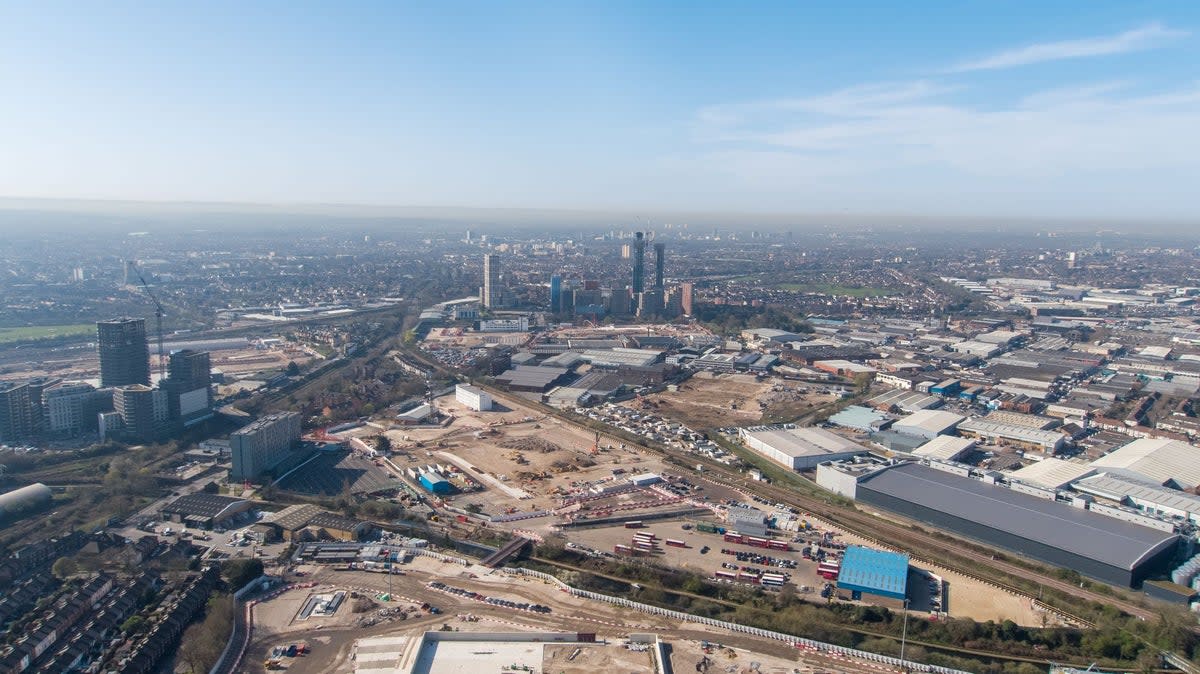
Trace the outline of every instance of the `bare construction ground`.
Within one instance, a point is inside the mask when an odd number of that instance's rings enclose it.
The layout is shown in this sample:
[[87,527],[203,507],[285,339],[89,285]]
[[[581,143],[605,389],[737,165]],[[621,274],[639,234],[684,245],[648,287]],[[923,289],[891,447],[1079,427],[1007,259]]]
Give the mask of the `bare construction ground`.
[[[456,402],[452,396],[444,396],[435,400],[436,407],[455,418],[448,426],[436,428],[399,428],[387,431],[394,450],[391,461],[402,469],[416,469],[430,464],[453,465],[479,483],[480,490],[450,496],[447,500],[460,507],[476,503],[489,515],[537,511],[558,507],[562,496],[584,493],[591,485],[614,484],[633,474],[662,471],[663,463],[655,457],[602,438],[594,454],[595,435],[555,419],[533,414],[527,409],[502,409],[497,411],[475,412]],[[530,521],[529,526],[549,526],[551,519]]]
[[758,380],[755,376],[746,374],[717,374],[701,371],[679,386],[677,391],[668,391],[645,397],[642,402],[661,416],[683,423],[693,429],[700,430],[729,426],[741,426],[792,420],[823,404],[836,400],[837,396],[827,392],[825,387],[776,379]]
[[[476,503],[490,515],[544,510],[559,506],[564,495],[581,495],[592,484],[613,484],[613,470],[626,471],[617,478],[643,472],[661,472],[664,466],[654,455],[627,448],[602,436],[598,454],[589,452],[596,437],[585,430],[542,416],[514,400],[503,399],[504,410],[474,413],[447,396],[436,400],[437,406],[456,417],[447,428],[389,430],[394,446],[403,450],[393,459],[400,467],[450,463],[442,453],[453,455],[476,479],[491,478],[480,491],[453,496],[449,500],[462,509]],[[954,572],[928,568],[946,580],[949,616],[1001,621],[1008,619],[1025,626],[1041,626],[1044,614],[1034,609],[1028,599]],[[663,538],[684,539],[688,548],[661,547],[661,563],[688,568],[710,577],[726,563],[740,564],[734,557],[719,552],[724,547],[748,551],[756,549],[723,543],[721,536],[682,529],[683,520],[647,522],[648,529]],[[612,553],[615,544],[629,545],[633,532],[620,526],[564,530],[570,542],[603,553]],[[611,517],[633,520],[661,508],[629,511],[621,508],[629,503],[649,500],[645,490],[588,501],[586,513],[594,519],[611,511]],[[798,553],[769,553],[772,557],[794,559],[798,568],[788,571],[799,593],[817,595],[825,581],[816,575],[816,562],[807,561]],[[696,499],[751,501],[748,496],[701,479],[695,483],[703,488],[689,495]],[[548,516],[495,526],[516,527],[547,533],[561,518]],[[840,543],[872,546],[872,542],[855,537],[807,515],[820,529],[833,531]],[[521,499],[494,486],[495,482],[530,495]],[[868,597],[867,602],[890,606],[890,600]],[[723,378],[703,380],[709,388],[718,386]],[[924,606],[919,595],[914,597],[914,606]],[[702,555],[699,550],[706,545],[711,549]]]
[[[596,633],[599,644],[592,646],[545,645],[542,672],[650,672],[648,654],[624,650],[620,644],[632,632],[656,633],[669,643],[674,671],[691,671],[707,657],[716,671],[751,672],[751,662],[759,663],[757,671],[775,674],[869,671],[869,664],[835,660],[794,649],[789,645],[691,624],[679,624],[669,620],[563,594],[544,581],[497,574],[479,575],[471,570],[417,557],[401,577],[305,566],[317,587],[289,591],[255,606],[254,639],[243,661],[243,672],[265,672],[264,663],[272,648],[305,640],[313,650],[307,657],[280,658],[280,666],[293,674],[350,673],[354,671],[353,648],[359,638],[393,635],[415,638],[427,630],[449,629],[464,631],[522,631],[547,630]],[[313,594],[326,594],[337,590],[354,591],[374,604],[369,610],[356,614],[350,598],[331,617],[298,620],[299,610]],[[431,580],[494,597],[537,602],[551,607],[551,613],[545,615],[507,609],[434,590],[426,586]],[[385,607],[392,620],[363,627],[359,619],[376,615]],[[426,602],[439,608],[442,613],[432,616],[418,607]],[[568,660],[576,647],[586,647],[572,662]],[[391,595],[390,602],[378,599],[385,592]],[[701,648],[701,640],[709,643],[708,653]]]

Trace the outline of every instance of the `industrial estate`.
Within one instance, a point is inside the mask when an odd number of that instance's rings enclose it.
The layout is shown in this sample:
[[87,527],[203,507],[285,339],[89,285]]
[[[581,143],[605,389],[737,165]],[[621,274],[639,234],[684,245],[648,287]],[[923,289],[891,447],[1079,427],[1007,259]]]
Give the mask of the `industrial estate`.
[[[74,266],[72,291],[98,315],[89,332],[21,339],[3,352],[0,393],[3,642],[0,669],[13,672],[318,671],[407,674],[473,671],[969,672],[1191,670],[1198,640],[1200,429],[1194,405],[1200,386],[1200,329],[1194,316],[1196,249],[1033,250],[967,266],[959,249],[908,259],[911,254],[848,255],[840,242],[786,232],[700,234],[665,227],[650,231],[611,230],[569,239],[443,232],[409,248],[373,233],[338,245],[374,270],[355,301],[332,302],[297,290],[278,303],[246,291],[246,306],[210,305],[193,289],[291,267],[308,242],[282,257],[245,250],[235,258],[169,241],[113,268]],[[55,286],[6,285],[6,321]],[[1158,270],[1152,278],[1112,285],[1105,279],[1116,260]],[[434,260],[449,273],[410,274]],[[90,303],[95,292],[121,298]]]

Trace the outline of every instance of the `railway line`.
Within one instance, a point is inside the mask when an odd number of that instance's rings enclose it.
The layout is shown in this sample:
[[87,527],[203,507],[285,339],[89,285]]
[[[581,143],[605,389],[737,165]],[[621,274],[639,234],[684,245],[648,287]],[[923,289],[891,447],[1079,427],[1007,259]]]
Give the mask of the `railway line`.
[[[916,559],[940,566],[1024,596],[1030,596],[1029,592],[983,575],[979,571],[992,571],[1014,577],[1029,579],[1047,589],[1052,589],[1080,599],[1107,604],[1142,620],[1150,621],[1159,617],[1155,611],[1112,595],[1101,594],[1034,570],[961,546],[952,544],[928,534],[881,519],[853,508],[832,508],[826,500],[804,494],[794,489],[757,482],[752,485],[739,473],[724,465],[685,451],[662,447],[651,447],[640,438],[626,437],[606,426],[601,435],[611,441],[633,445],[643,450],[664,456],[674,464],[693,473],[696,465],[704,465],[702,477],[721,482],[744,493],[751,491],[761,496],[817,515],[855,534],[871,540],[884,547],[902,548]],[[589,428],[590,424],[584,424],[559,410],[525,400],[514,401],[507,392],[486,387],[496,396],[513,404],[558,418],[561,422]],[[1095,627],[1091,622],[1048,604],[1055,611],[1068,617],[1085,627]],[[976,569],[967,569],[953,563],[954,558],[972,562]],[[1200,625],[1193,630],[1200,634]]]
[[[986,660],[1033,664],[1044,667],[1053,664],[1077,667],[1083,669],[1088,667],[1089,663],[1052,662],[1048,660],[1029,656],[1009,655],[995,652],[924,641],[908,638],[907,643],[911,646],[920,646],[927,649],[964,657],[981,658]],[[531,560],[540,564],[591,575],[622,583],[629,584],[630,580],[595,570],[577,566],[564,562],[533,556]],[[707,602],[735,609],[741,607],[739,603],[662,586],[657,586],[658,591]],[[865,637],[886,639],[899,642],[900,638],[894,635],[853,626],[838,624],[838,628]]]
[[[876,517],[853,508],[831,508],[827,500],[807,495],[794,489],[758,482],[751,484],[739,473],[721,464],[687,452],[666,448],[647,447],[645,443],[637,442],[639,448],[662,455],[675,465],[692,472],[698,463],[704,466],[702,478],[745,493],[752,492],[759,496],[812,513],[880,546],[903,549],[915,559],[937,565],[1019,595],[1030,596],[1029,592],[983,575],[977,570],[967,569],[950,561],[957,558],[973,562],[981,569],[1029,579],[1045,588],[1059,591],[1078,598],[1113,606],[1130,615],[1146,621],[1156,619],[1159,613],[1112,595],[1101,594],[1023,566],[997,559],[992,555],[949,543],[931,535]],[[1096,627],[1092,622],[1043,602],[1048,607],[1085,627]],[[1193,630],[1200,634],[1200,625]],[[618,438],[622,442],[630,442],[624,438]],[[570,418],[563,421],[573,423]]]

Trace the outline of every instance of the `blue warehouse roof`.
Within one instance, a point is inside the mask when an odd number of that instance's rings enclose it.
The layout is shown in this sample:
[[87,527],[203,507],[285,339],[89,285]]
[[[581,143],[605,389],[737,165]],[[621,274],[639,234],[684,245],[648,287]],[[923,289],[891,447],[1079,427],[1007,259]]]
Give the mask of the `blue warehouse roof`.
[[907,555],[889,552],[858,546],[850,546],[846,550],[842,560],[837,582],[839,589],[855,590],[880,596],[901,599],[905,599],[909,559]]

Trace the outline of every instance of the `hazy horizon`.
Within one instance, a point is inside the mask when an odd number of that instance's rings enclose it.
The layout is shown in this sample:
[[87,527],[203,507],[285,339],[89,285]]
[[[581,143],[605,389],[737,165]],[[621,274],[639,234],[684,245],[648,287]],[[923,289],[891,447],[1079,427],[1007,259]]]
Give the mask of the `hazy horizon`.
[[224,218],[230,227],[243,227],[251,220],[270,225],[271,219],[340,219],[369,229],[412,222],[445,222],[484,232],[493,227],[540,228],[544,227],[660,230],[690,226],[692,234],[707,234],[699,228],[719,227],[728,232],[832,229],[849,233],[879,230],[952,231],[996,232],[998,225],[1023,234],[1038,232],[1078,233],[1107,232],[1126,234],[1190,234],[1197,224],[1192,220],[1152,221],[1116,218],[1064,218],[963,216],[895,213],[807,213],[691,211],[634,211],[542,208],[506,208],[364,204],[213,202],[0,198],[0,231],[27,226],[31,219],[50,226],[62,225],[61,230],[98,228],[103,225],[93,220],[75,222],[73,216],[86,215],[117,219],[104,228],[112,232],[138,224],[176,229],[200,225],[219,228]]
[[1200,5],[1131,5],[1108,0],[1094,3],[1049,2],[1026,6],[944,4],[924,16],[890,3],[863,2],[851,7],[763,3],[757,8],[612,3],[403,6],[372,2],[340,7],[229,4],[72,6],[68,12],[50,2],[0,7],[0,84],[21,100],[0,110],[0,197],[276,204],[419,204],[405,208],[460,208],[637,214],[706,214],[832,218],[929,218],[1157,223],[1195,222],[1200,212],[1191,194],[1200,177],[1200,94],[1193,65],[1200,60]]

